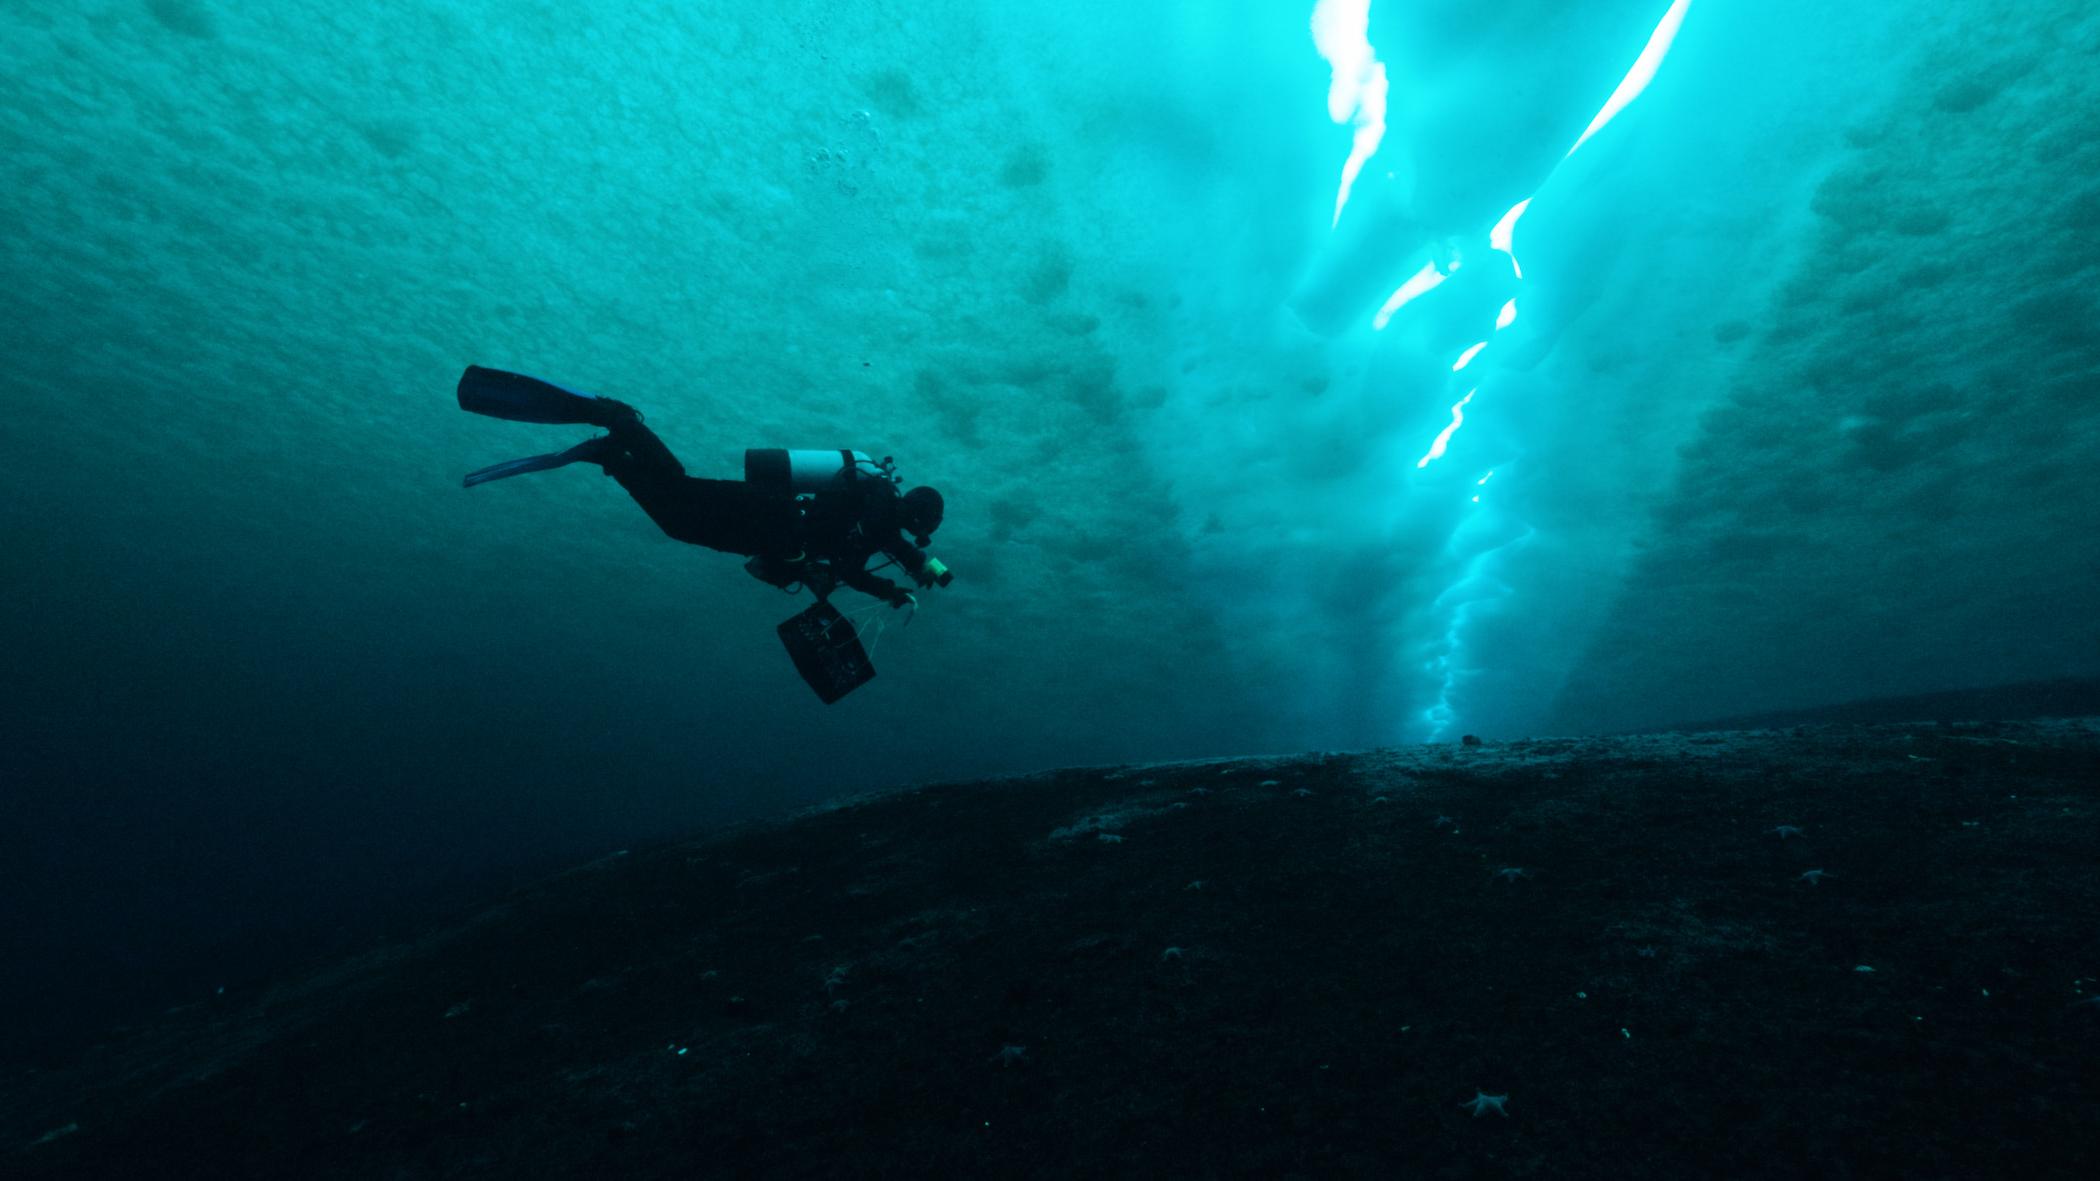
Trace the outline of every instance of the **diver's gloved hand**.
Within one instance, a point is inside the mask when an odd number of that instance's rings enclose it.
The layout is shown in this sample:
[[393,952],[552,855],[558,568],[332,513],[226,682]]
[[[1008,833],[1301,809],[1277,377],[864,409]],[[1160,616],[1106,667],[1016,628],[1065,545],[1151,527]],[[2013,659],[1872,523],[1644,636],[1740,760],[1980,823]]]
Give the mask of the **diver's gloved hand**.
[[894,610],[909,605],[916,606],[916,598],[909,592],[899,588],[892,591],[887,598],[888,603]]

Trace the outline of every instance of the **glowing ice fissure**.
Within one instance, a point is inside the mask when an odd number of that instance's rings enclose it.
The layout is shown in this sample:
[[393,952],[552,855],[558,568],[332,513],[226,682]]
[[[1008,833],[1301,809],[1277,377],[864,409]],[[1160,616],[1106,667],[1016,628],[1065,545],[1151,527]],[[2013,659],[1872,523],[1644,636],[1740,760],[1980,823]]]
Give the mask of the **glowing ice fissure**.
[[1647,44],[1632,67],[1589,125],[1565,155],[1570,156],[1640,94],[1648,85],[1662,62],[1678,32],[1692,0],[1675,0],[1653,32]]
[[1311,30],[1318,53],[1330,63],[1332,72],[1328,101],[1329,116],[1336,123],[1354,122],[1352,151],[1342,170],[1331,226],[1337,226],[1353,185],[1365,162],[1376,152],[1384,134],[1388,84],[1385,66],[1377,58],[1367,36],[1370,0],[1317,0],[1311,20]]
[[[1690,5],[1690,0],[1674,0],[1634,65],[1563,159],[1569,156],[1644,91],[1665,57]],[[1442,639],[1441,654],[1430,666],[1430,671],[1442,674],[1435,703],[1421,714],[1431,741],[1442,739],[1459,720],[1459,661],[1475,602],[1469,601],[1454,608]],[[1523,274],[1513,249],[1513,229],[1532,201],[1528,199],[1512,207],[1494,227],[1490,237],[1491,246],[1509,256],[1516,279],[1522,280]],[[1470,391],[1453,409],[1453,419],[1417,466],[1421,468],[1442,455],[1450,439],[1463,423],[1463,409],[1476,391]],[[1511,546],[1503,545],[1476,556],[1463,577],[1445,591],[1448,596],[1484,577],[1490,561]],[[1514,322],[1515,300],[1505,303],[1497,320],[1497,331]],[[1477,481],[1476,487],[1484,487],[1495,473],[1491,470]],[[1528,540],[1532,532],[1528,527],[1525,536],[1512,545]],[[1476,492],[1470,500],[1480,504],[1481,494]]]
[[1513,233],[1515,225],[1527,209],[1533,198],[1527,198],[1507,211],[1490,232],[1490,247],[1509,255],[1516,278],[1522,279],[1522,271],[1513,251]]
[[1461,673],[1457,661],[1465,632],[1478,605],[1492,596],[1482,591],[1495,590],[1494,599],[1506,596],[1509,589],[1489,572],[1498,559],[1513,549],[1521,549],[1536,536],[1536,529],[1527,526],[1522,534],[1504,543],[1474,554],[1463,573],[1437,599],[1438,605],[1455,598],[1463,599],[1454,604],[1443,638],[1443,654],[1427,664],[1427,671],[1442,674],[1436,703],[1423,711],[1422,720],[1428,727],[1428,741],[1441,741],[1460,717],[1455,701]]
[[1463,409],[1472,399],[1477,390],[1469,390],[1463,398],[1451,408],[1452,422],[1444,428],[1434,441],[1429,450],[1417,463],[1417,469],[1426,468],[1430,462],[1443,456],[1451,438],[1464,422]]
[[[1332,69],[1328,110],[1334,123],[1354,123],[1352,151],[1343,168],[1335,200],[1331,227],[1337,227],[1363,165],[1377,152],[1384,133],[1389,91],[1387,72],[1368,39],[1369,0],[1316,0],[1310,27],[1317,49]],[[1638,57],[1594,118],[1563,156],[1564,161],[1645,91],[1668,53],[1692,1],[1673,0]],[[1435,703],[1421,714],[1433,740],[1442,737],[1458,718],[1459,660],[1474,602],[1456,603],[1442,637],[1442,655],[1425,667],[1443,675]],[[1374,330],[1383,330],[1401,308],[1440,285],[1448,273],[1432,261],[1411,276],[1389,296],[1372,321]],[[1474,555],[1465,572],[1437,602],[1468,586],[1507,595],[1507,587],[1488,587],[1487,569],[1491,560],[1533,535],[1528,527],[1523,537]],[[1528,198],[1507,209],[1488,235],[1491,247],[1509,257],[1515,279],[1525,278],[1513,246],[1513,231],[1533,200]],[[1443,457],[1480,385],[1476,384],[1451,408],[1451,419],[1417,463],[1418,470]],[[1517,316],[1516,299],[1510,298],[1499,309],[1494,331],[1510,328]],[[1484,340],[1467,349],[1452,366],[1453,374],[1463,370],[1487,347]],[[1478,478],[1471,503],[1478,505],[1494,470]],[[1486,522],[1498,519],[1496,513],[1469,514],[1467,520]]]
[[[1666,57],[1692,0],[1674,0],[1652,33],[1640,55],[1593,120],[1562,159],[1570,155],[1643,92]],[[1489,235],[1491,247],[1509,256],[1516,279],[1522,280],[1522,271],[1513,249],[1513,230],[1532,202],[1531,197],[1512,206],[1493,227]],[[1419,289],[1411,290],[1434,266],[1421,271],[1395,292],[1374,320],[1374,328],[1382,329],[1402,306],[1441,280],[1429,281]],[[1442,455],[1450,437],[1463,422],[1462,408],[1472,397],[1471,390],[1453,410],[1454,422],[1446,427],[1417,466],[1421,468]],[[1516,317],[1516,302],[1513,298],[1503,305],[1496,319],[1496,332],[1511,326]],[[1488,344],[1484,340],[1467,349],[1452,366],[1452,373],[1463,371]],[[1368,0],[1361,10],[1368,21]],[[1316,9],[1315,20],[1317,30],[1319,13]]]
[[1434,263],[1425,263],[1423,267],[1395,290],[1373,319],[1373,330],[1383,330],[1395,314],[1408,303],[1438,286],[1448,277],[1445,273],[1437,269]]

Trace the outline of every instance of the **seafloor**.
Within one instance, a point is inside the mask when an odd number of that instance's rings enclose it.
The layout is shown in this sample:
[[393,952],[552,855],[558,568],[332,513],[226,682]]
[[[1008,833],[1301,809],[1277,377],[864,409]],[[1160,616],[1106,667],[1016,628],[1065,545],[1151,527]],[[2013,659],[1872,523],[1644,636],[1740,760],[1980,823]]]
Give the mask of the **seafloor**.
[[2092,1176],[2100,1160],[2100,720],[1903,725],[1530,742],[1097,770],[907,790],[728,835],[614,856],[520,892],[470,922],[248,995],[231,994],[108,1038],[71,1068],[0,1080],[0,1172],[23,1176],[406,1177],[971,1176]]

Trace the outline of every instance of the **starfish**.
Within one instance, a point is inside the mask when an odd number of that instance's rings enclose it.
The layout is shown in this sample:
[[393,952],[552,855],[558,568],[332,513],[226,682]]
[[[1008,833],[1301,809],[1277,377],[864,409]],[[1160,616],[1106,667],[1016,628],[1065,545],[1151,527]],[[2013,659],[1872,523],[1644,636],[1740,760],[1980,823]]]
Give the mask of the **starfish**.
[[1507,1094],[1492,1096],[1476,1089],[1475,1099],[1461,1103],[1462,1106],[1471,1108],[1476,1119],[1490,1109],[1507,1119],[1507,1114],[1504,1105],[1509,1096]]

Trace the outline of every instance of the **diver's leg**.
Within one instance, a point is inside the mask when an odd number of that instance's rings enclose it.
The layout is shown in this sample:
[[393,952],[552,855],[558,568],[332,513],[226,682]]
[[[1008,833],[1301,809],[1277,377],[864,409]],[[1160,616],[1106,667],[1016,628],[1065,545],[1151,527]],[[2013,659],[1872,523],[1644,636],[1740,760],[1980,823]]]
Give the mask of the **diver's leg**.
[[604,424],[610,431],[616,457],[606,463],[606,470],[618,478],[623,473],[655,477],[682,477],[686,474],[683,465],[657,435],[643,423],[641,416],[630,408],[622,408],[627,412],[615,416]]
[[595,461],[600,463],[662,530],[674,539],[723,551],[749,555],[759,552],[763,530],[769,522],[759,494],[741,481],[702,479],[688,476],[682,464],[657,435],[632,413],[608,424],[611,433]]
[[793,554],[796,510],[792,499],[762,492],[741,481],[690,478],[679,460],[631,407],[609,399],[596,398],[520,375],[471,367],[461,384],[461,405],[472,411],[521,421],[590,422],[611,432],[558,453],[495,464],[467,476],[468,485],[580,462],[596,463],[617,480],[660,528],[674,539],[747,556]]
[[742,481],[695,478],[648,461],[631,451],[623,451],[618,458],[603,462],[607,472],[615,478],[665,534],[677,540],[735,554],[788,556],[792,554],[796,509],[792,498],[766,494]]

